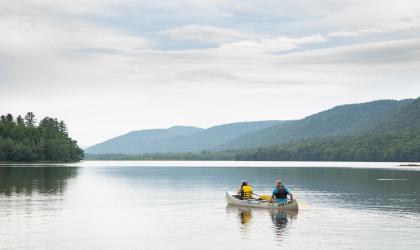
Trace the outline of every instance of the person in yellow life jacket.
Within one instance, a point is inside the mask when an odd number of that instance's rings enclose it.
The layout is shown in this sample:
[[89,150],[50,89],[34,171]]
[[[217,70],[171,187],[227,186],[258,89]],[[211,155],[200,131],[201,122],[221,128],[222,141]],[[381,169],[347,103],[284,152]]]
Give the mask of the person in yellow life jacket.
[[240,188],[238,192],[238,195],[240,195],[241,199],[252,199],[252,196],[253,192],[252,188],[248,183],[248,181],[244,180],[243,180]]

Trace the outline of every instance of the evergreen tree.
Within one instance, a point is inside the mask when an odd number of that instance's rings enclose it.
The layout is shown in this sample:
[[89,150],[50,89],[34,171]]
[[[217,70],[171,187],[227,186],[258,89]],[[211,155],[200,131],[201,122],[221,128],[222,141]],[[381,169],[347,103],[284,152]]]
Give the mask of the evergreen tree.
[[35,116],[32,112],[28,112],[25,116],[25,120],[26,126],[31,127],[33,127],[35,125],[36,119],[35,121]]
[[68,137],[67,128],[64,122],[53,118],[47,117],[41,120],[38,126],[35,121],[35,116],[32,112],[28,112],[24,119],[19,115],[14,121],[12,114],[9,114],[0,116],[0,161],[21,161],[25,162],[42,161],[78,161],[84,158],[83,150],[78,147],[77,142]]

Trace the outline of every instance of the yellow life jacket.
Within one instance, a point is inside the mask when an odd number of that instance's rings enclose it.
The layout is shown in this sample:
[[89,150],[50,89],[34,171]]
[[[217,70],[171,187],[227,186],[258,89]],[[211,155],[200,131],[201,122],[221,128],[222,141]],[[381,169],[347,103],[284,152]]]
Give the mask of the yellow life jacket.
[[241,195],[243,199],[251,199],[252,197],[252,187],[248,185],[244,186],[242,186],[242,190]]

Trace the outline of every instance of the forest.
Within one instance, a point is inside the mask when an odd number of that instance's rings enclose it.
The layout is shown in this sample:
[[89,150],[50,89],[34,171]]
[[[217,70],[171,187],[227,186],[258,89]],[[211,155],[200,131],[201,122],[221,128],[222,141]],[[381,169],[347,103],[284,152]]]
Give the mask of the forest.
[[83,150],[78,146],[76,141],[71,139],[68,135],[67,127],[64,121],[60,121],[54,118],[46,117],[41,120],[38,124],[35,116],[32,112],[28,112],[24,117],[20,115],[14,118],[12,114],[2,115],[0,118],[0,162],[71,162],[83,160],[84,155]]
[[204,151],[196,153],[160,153],[131,155],[117,154],[87,155],[87,159],[96,160],[225,160],[248,161],[359,161],[382,162],[420,162],[420,129],[412,129],[410,130],[404,130],[394,133],[373,133],[354,136],[336,136],[320,139],[312,139],[302,140],[290,143],[244,150]]
[[268,147],[263,147],[255,149],[238,152],[235,156],[235,160],[278,161],[355,161],[388,162],[420,162],[420,129],[414,129],[412,130],[402,130],[396,133],[387,133],[383,134],[379,133],[365,134],[357,136],[337,136],[329,138],[305,140],[297,142]]

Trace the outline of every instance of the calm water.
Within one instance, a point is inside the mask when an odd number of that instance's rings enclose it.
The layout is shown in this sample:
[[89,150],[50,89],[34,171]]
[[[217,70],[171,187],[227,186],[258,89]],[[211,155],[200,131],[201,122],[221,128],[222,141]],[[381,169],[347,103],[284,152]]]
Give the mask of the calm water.
[[[106,162],[87,166],[82,164],[78,167],[56,167],[48,166],[14,167],[0,166],[0,249],[247,249],[267,249],[280,247],[294,249],[420,249],[420,173],[417,169],[405,170],[374,168],[351,168],[319,167],[314,167],[287,167],[287,163],[282,163],[283,167],[164,167],[165,163],[160,163],[160,167],[137,166],[133,163]],[[249,180],[257,193],[268,193],[275,179],[280,177],[293,192],[301,207],[298,213],[278,213],[266,210],[236,208],[226,206],[225,191],[233,191],[244,177]]]

